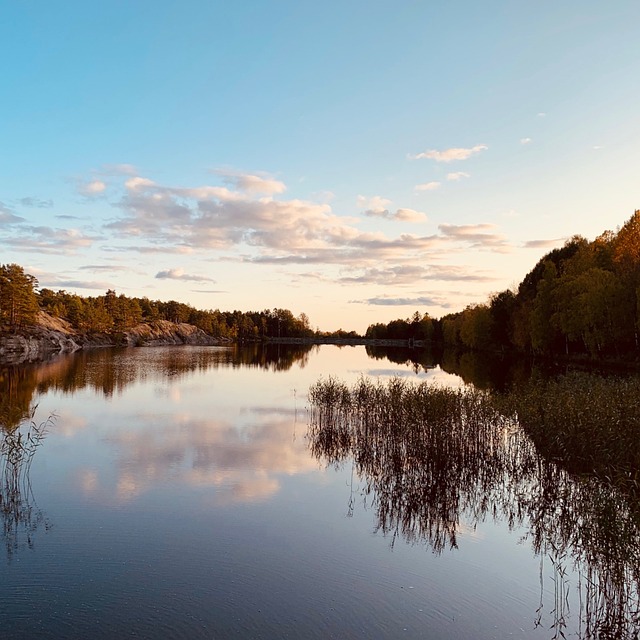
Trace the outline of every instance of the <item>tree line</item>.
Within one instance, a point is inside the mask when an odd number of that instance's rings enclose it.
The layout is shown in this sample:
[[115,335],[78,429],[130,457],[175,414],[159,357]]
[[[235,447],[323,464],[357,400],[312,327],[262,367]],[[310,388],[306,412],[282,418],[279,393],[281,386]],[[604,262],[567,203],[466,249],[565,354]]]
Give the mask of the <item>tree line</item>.
[[315,334],[310,325],[309,318],[303,313],[296,317],[287,309],[274,308],[261,311],[242,311],[199,310],[190,305],[172,300],[167,302],[147,298],[129,297],[110,289],[104,295],[84,297],[62,290],[54,291],[48,288],[37,290],[38,280],[16,264],[0,265],[0,331],[17,331],[27,326],[37,324],[39,311],[44,311],[55,317],[65,319],[79,333],[123,332],[141,323],[152,323],[162,320],[178,323],[188,323],[196,326],[210,335],[239,341],[281,337],[308,337]]
[[607,230],[591,242],[581,236],[574,236],[560,248],[552,250],[540,259],[515,290],[507,290],[493,294],[486,304],[470,305],[460,312],[449,314],[439,319],[431,319],[416,312],[412,318],[372,325],[367,330],[366,337],[418,339],[426,339],[446,345],[481,350],[508,350],[547,356],[558,354],[577,356],[622,358],[640,352],[640,209],[615,232]]
[[[478,350],[514,351],[536,355],[584,355],[594,358],[611,357],[618,358],[640,352],[640,209],[615,232],[606,231],[591,242],[580,236],[574,236],[561,247],[544,255],[515,290],[506,290],[492,295],[487,303],[470,305],[461,311],[436,319],[417,311],[412,317],[369,326],[364,337],[380,339],[410,339]],[[253,312],[201,310],[184,303],[126,296],[109,289],[103,296],[84,297],[61,290],[37,289],[37,279],[15,264],[0,265],[0,330],[15,330],[36,322],[39,309],[66,320],[78,331],[87,333],[124,331],[142,322],[152,323],[161,320],[192,324],[213,336],[243,341],[290,337],[300,338],[316,336],[357,337],[356,332],[321,333],[312,329],[305,313],[295,316],[288,310],[276,308]]]
[[111,331],[124,331],[142,323],[152,323],[161,320],[194,325],[210,335],[235,340],[255,340],[270,337],[305,337],[313,334],[308,317],[303,313],[296,317],[289,310],[277,308],[254,312],[207,310],[197,309],[190,305],[172,300],[168,302],[146,298],[128,297],[123,294],[117,295],[114,290],[108,290],[104,295],[95,297],[83,297],[63,291],[55,292],[49,289],[42,289],[38,295],[40,308],[55,316],[62,317],[69,321],[77,330],[89,333]]

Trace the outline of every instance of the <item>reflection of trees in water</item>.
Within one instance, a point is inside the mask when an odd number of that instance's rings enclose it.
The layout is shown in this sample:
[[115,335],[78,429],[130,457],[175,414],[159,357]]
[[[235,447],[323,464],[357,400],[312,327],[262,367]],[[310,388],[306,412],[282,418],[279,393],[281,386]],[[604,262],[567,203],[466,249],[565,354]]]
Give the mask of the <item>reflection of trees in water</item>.
[[429,348],[424,349],[395,346],[366,345],[366,352],[369,357],[378,360],[386,359],[394,363],[404,365],[408,365],[412,367],[417,374],[421,370],[425,371],[435,368],[439,360],[439,352],[436,352]]
[[334,380],[317,383],[310,390],[310,449],[316,457],[337,466],[353,458],[356,472],[365,484],[363,491],[376,510],[377,528],[394,541],[400,536],[411,543],[426,543],[436,552],[456,546],[463,521],[472,527],[490,517],[507,522],[510,528],[524,528],[535,552],[552,560],[556,598],[554,610],[548,612],[559,638],[569,615],[568,571],[573,568],[579,577],[580,638],[636,638],[640,618],[640,503],[629,495],[593,477],[574,475],[545,459],[518,425],[497,411],[488,394],[474,389],[449,389],[395,379],[384,385],[362,380],[351,389]]
[[2,518],[2,535],[9,558],[24,545],[32,549],[34,532],[44,523],[46,529],[48,525],[43,514],[36,506],[29,477],[30,469],[34,454],[41,442],[52,419],[40,424],[33,422],[33,412],[30,419],[8,430],[0,423],[0,514]]
[[232,350],[233,356],[231,364],[235,366],[255,367],[275,371],[288,371],[295,363],[302,369],[308,364],[309,356],[312,350],[318,350],[320,345],[306,344],[255,343],[248,345],[240,346],[236,345]]
[[405,364],[411,366],[416,373],[440,366],[443,371],[461,377],[464,381],[482,389],[503,389],[514,383],[527,379],[531,371],[531,365],[522,358],[515,358],[501,353],[462,351],[442,348],[435,346],[424,348],[414,348],[391,346],[373,346],[367,345],[366,350],[369,357],[379,360],[386,359],[397,364]]
[[276,371],[286,371],[297,363],[302,369],[307,363],[311,350],[319,347],[312,345],[298,345],[255,344],[247,346],[215,347],[191,347],[187,346],[128,349],[100,349],[84,351],[41,364],[28,364],[0,367],[0,423],[9,429],[15,427],[30,416],[35,392],[44,393],[53,388],[68,394],[84,388],[93,389],[108,397],[121,393],[128,386],[138,381],[156,377],[160,379],[176,378],[196,372],[203,372],[211,369],[253,367]]
[[30,417],[32,410],[32,398],[37,383],[32,365],[18,366],[10,366],[0,367],[0,427],[10,431],[15,428],[22,422]]

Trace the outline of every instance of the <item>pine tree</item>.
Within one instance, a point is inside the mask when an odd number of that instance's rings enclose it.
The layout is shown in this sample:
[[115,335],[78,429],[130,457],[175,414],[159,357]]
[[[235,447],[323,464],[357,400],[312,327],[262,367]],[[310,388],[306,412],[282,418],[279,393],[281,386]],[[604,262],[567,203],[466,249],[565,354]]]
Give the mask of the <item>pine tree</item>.
[[37,284],[37,280],[34,276],[25,273],[22,267],[16,264],[0,265],[0,325],[7,325],[13,331],[25,325],[35,324],[39,308],[34,288]]

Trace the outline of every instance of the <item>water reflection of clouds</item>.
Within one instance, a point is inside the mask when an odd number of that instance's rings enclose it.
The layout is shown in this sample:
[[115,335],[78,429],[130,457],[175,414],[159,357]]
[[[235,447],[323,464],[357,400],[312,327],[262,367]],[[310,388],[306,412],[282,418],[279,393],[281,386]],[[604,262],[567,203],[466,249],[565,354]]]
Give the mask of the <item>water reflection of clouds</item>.
[[156,397],[166,399],[178,405],[182,400],[181,386],[176,383],[170,383],[166,385],[158,386],[154,389],[154,394]]
[[[318,463],[309,456],[304,437],[295,436],[295,426],[290,409],[259,407],[246,412],[253,417],[252,422],[241,427],[232,421],[194,418],[186,414],[160,417],[149,414],[138,416],[139,426],[134,430],[123,428],[111,432],[106,439],[116,450],[115,498],[119,502],[126,502],[163,484],[215,488],[214,504],[265,500],[280,490],[280,478],[316,470]],[[79,484],[85,492],[109,502],[115,496],[105,486],[101,487],[90,471],[83,469]]]
[[56,412],[56,423],[55,428],[56,432],[67,438],[73,438],[78,433],[86,429],[88,425],[88,420],[84,417],[66,410]]

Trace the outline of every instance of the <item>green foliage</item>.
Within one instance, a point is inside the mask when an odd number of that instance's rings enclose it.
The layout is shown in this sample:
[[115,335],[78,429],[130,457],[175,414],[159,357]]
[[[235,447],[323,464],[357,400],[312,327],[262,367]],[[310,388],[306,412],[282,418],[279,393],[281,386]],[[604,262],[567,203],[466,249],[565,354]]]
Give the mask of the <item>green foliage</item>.
[[498,402],[499,409],[508,415],[517,416],[519,422],[542,450],[550,457],[560,459],[572,470],[593,473],[624,486],[629,485],[636,491],[640,489],[640,378],[602,377],[590,374],[574,373],[560,378],[532,380],[515,388]]
[[[321,380],[309,389],[310,414],[309,447],[317,459],[338,467],[350,460],[366,505],[376,516],[376,529],[395,541],[399,535],[411,543],[426,543],[436,554],[448,547],[457,547],[459,532],[494,518],[526,531],[520,541],[530,542],[535,552],[552,560],[556,590],[552,619],[553,637],[562,637],[570,598],[563,582],[568,566],[578,572],[575,602],[580,602],[580,618],[585,638],[637,638],[640,605],[640,482],[640,388],[638,379],[605,379],[588,376],[572,376],[542,383],[534,382],[503,395],[484,393],[472,387],[453,389],[426,383],[414,384],[398,378],[376,383],[364,378],[351,388],[336,379]],[[352,496],[350,510],[358,502]]]
[[493,326],[493,319],[489,308],[484,305],[468,306],[462,314],[462,323],[460,329],[460,338],[463,345],[472,349],[483,350],[488,349],[491,344],[491,337]]
[[390,340],[414,340],[429,341],[433,339],[435,329],[434,322],[427,313],[423,314],[416,310],[412,317],[405,319],[397,319],[387,324],[379,323],[369,326],[364,337],[371,339]]
[[[550,356],[558,355],[596,359],[640,359],[640,209],[616,232],[606,231],[591,242],[580,236],[574,236],[561,247],[543,256],[518,286],[517,293],[508,290],[492,295],[487,305],[470,305],[464,311],[446,315],[439,320],[431,321],[431,339],[442,342],[445,346],[485,351],[517,351]],[[367,331],[367,337],[409,337],[411,333],[408,327],[410,320],[396,320],[386,324],[371,325]]]
[[38,309],[37,299],[34,291],[37,281],[35,277],[25,273],[22,267],[16,264],[0,265],[0,331],[3,325],[14,331],[18,328],[36,323]]
[[144,298],[130,298],[113,290],[108,290],[103,296],[83,297],[63,291],[56,292],[45,288],[40,291],[37,300],[43,310],[53,315],[68,320],[76,330],[87,333],[104,332],[123,332],[143,322],[152,323],[163,320],[179,323],[189,323],[201,329],[209,335],[243,341],[255,341],[271,338],[309,337],[315,335],[307,315],[303,313],[296,317],[289,310],[276,308],[257,312],[198,310],[190,305],[173,300],[166,302]]

